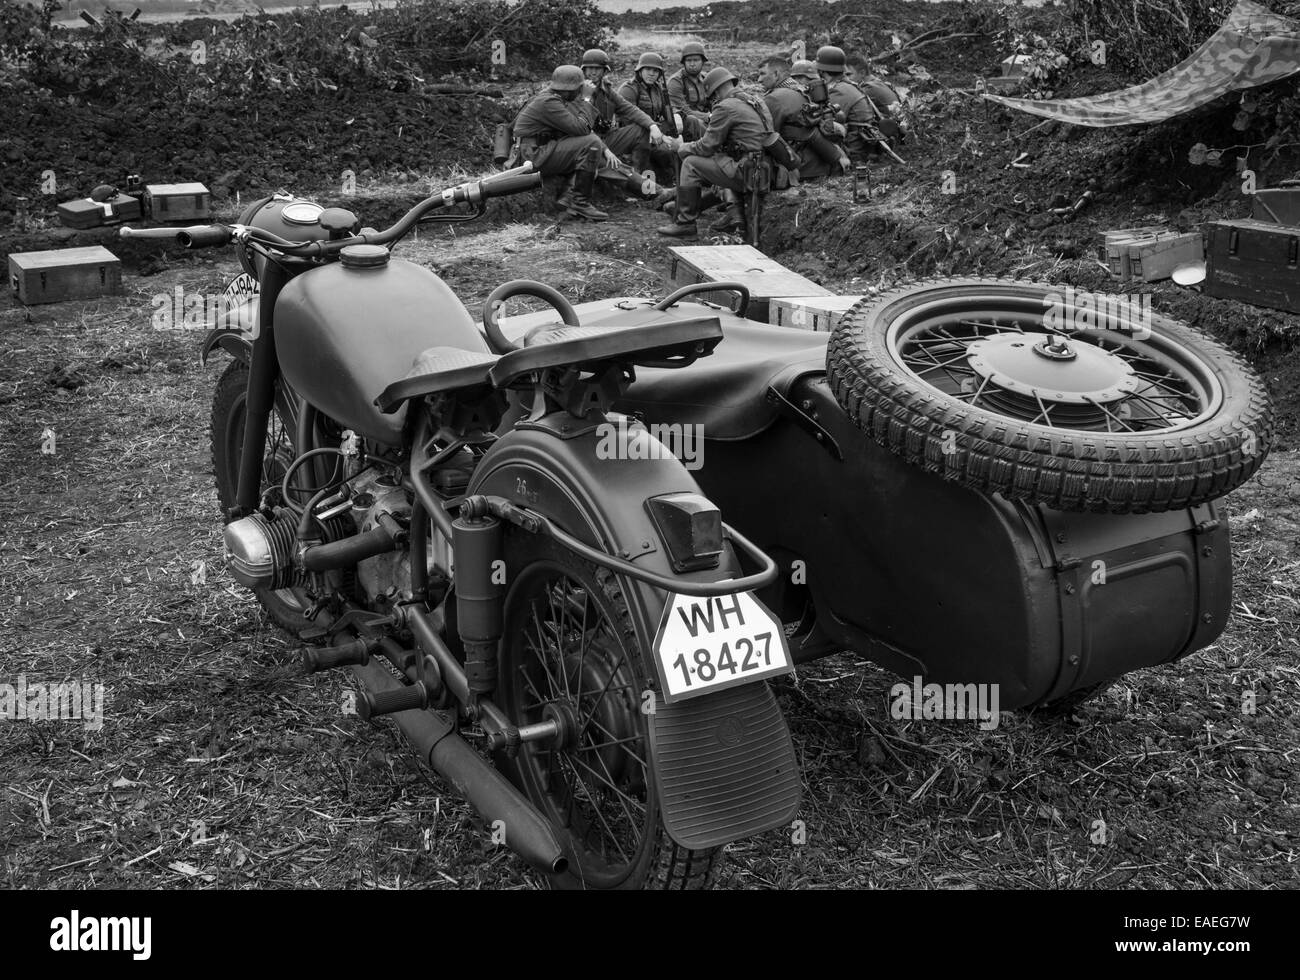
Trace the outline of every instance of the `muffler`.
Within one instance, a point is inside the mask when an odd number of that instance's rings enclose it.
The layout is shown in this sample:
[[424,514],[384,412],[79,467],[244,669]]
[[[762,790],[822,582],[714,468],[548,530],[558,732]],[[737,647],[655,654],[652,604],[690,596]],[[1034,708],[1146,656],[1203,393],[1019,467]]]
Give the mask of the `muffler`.
[[[505,828],[505,844],[538,871],[555,875],[566,870],[568,862],[549,824],[532,804],[485,759],[456,733],[451,712],[408,710],[389,714],[422,760],[450,782],[458,793],[467,799],[490,824],[500,820]],[[373,661],[366,665],[353,665],[353,674],[373,693],[398,690],[404,686],[380,663]]]

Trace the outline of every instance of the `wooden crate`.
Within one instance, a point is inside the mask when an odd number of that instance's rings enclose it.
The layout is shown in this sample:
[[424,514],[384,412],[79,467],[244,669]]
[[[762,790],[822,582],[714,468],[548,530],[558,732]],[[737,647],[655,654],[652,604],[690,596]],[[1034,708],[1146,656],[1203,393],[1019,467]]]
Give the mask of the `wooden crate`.
[[1276,188],[1258,189],[1252,197],[1252,209],[1251,216],[1252,220],[1267,221],[1292,226],[1300,226],[1300,187],[1289,186]]
[[101,245],[25,253],[13,253],[8,256],[11,288],[18,300],[27,306],[122,293],[121,264],[119,259]]
[[81,230],[115,224],[140,218],[142,214],[141,202],[137,198],[123,194],[118,194],[104,201],[95,201],[89,198],[69,201],[58,204],[56,209],[62,225]]
[[1221,220],[1207,223],[1206,227],[1208,239],[1206,260],[1207,270],[1203,288],[1205,295],[1238,300],[1255,305],[1296,313],[1300,312],[1300,228],[1254,220]]
[[1203,241],[1200,232],[1166,235],[1128,245],[1129,278],[1151,282],[1169,278],[1176,267],[1192,262],[1200,262],[1204,259]]
[[[771,301],[778,297],[832,296],[830,291],[788,269],[750,245],[680,246],[668,249],[672,256],[670,274],[675,287],[702,282],[738,282],[748,287],[751,296],[746,318],[764,323],[769,322]],[[723,305],[733,305],[736,294],[724,291],[699,293],[701,299]]]
[[773,299],[770,306],[769,323],[779,326],[823,332],[833,331],[845,313],[862,299],[861,295],[842,296],[783,297]]
[[1002,77],[1022,77],[1024,74],[1024,66],[1032,60],[1030,55],[1025,54],[1013,54],[1004,59],[1000,62],[1000,66]]
[[1099,250],[1099,258],[1111,274],[1122,281],[1129,281],[1132,277],[1129,250],[1132,245],[1154,240],[1168,233],[1164,227],[1149,226],[1141,228],[1119,229],[1105,232]]
[[144,199],[150,216],[156,221],[207,220],[211,213],[211,197],[208,188],[201,182],[174,184],[146,184]]

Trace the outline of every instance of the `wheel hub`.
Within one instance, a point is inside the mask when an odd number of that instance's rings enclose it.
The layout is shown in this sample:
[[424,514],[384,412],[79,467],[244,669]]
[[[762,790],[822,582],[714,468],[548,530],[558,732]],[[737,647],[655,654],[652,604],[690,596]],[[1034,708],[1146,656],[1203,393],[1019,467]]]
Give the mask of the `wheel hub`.
[[982,382],[1022,395],[1066,405],[1081,405],[1114,402],[1139,389],[1142,383],[1130,365],[1122,358],[1091,344],[1069,341],[1060,335],[1027,332],[999,334],[979,339],[969,345],[968,364]]
[[547,704],[542,711],[542,722],[553,722],[556,727],[556,734],[552,743],[553,747],[559,750],[570,750],[576,742],[576,737],[580,727],[580,720],[574,707],[571,703],[566,701]]

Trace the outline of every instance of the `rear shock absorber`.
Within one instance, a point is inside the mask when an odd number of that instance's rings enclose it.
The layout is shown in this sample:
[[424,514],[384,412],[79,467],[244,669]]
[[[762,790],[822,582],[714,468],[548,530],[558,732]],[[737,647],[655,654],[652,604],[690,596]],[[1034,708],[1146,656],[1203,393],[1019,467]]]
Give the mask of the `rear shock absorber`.
[[502,526],[499,520],[487,512],[483,498],[469,498],[461,505],[459,517],[452,523],[454,556],[456,571],[454,582],[457,600],[457,628],[466,653],[465,673],[471,697],[491,693],[497,685],[498,665],[498,646],[503,628],[503,600],[505,588],[504,563],[502,559]]

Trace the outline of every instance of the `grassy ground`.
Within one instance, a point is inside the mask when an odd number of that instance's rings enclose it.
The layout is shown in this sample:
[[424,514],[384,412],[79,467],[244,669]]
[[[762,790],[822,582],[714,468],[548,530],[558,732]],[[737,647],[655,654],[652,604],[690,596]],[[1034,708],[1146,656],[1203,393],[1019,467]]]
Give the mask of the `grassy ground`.
[[[435,777],[426,782],[389,726],[370,727],[343,711],[346,678],[298,676],[289,640],[265,624],[251,598],[224,573],[206,440],[208,403],[219,367],[196,364],[197,333],[152,328],[150,296],[174,288],[213,289],[237,270],[225,259],[179,263],[153,276],[129,279],[126,297],[38,308],[0,307],[0,466],[7,475],[0,586],[4,674],[100,679],[107,687],[106,722],[98,734],[71,723],[0,723],[0,818],[4,883],[12,887],[188,886],[533,887],[540,883],[514,857],[494,847],[469,808]],[[1275,453],[1259,478],[1230,497],[1237,570],[1234,616],[1222,640],[1181,664],[1133,674],[1069,720],[1054,722],[1009,713],[992,733],[962,722],[895,722],[886,708],[891,676],[847,654],[817,663],[779,689],[805,775],[804,844],[779,831],[731,848],[727,883],[734,887],[1250,887],[1295,885],[1300,842],[1297,800],[1300,585],[1297,453]],[[592,242],[550,225],[509,225],[436,243],[424,235],[406,254],[435,263],[469,303],[510,270],[526,269],[574,296],[661,291],[658,269],[618,255],[613,228]],[[1257,714],[1240,711],[1245,690],[1256,692]],[[46,429],[56,434],[55,453],[40,452]]]

